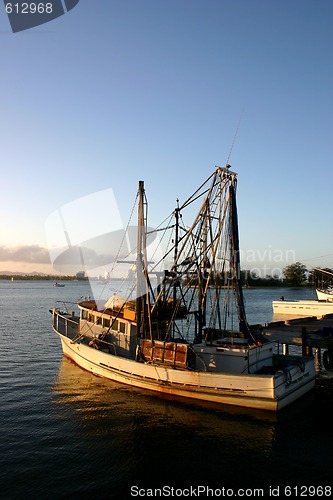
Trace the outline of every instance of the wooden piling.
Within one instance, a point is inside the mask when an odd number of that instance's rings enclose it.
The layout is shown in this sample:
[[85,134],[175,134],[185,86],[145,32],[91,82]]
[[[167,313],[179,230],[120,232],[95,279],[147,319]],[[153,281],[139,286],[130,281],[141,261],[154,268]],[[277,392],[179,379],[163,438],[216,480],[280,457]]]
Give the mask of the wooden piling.
[[305,356],[309,357],[312,356],[312,348],[308,345],[307,340],[307,331],[306,327],[302,327],[301,329],[302,347],[302,355]]

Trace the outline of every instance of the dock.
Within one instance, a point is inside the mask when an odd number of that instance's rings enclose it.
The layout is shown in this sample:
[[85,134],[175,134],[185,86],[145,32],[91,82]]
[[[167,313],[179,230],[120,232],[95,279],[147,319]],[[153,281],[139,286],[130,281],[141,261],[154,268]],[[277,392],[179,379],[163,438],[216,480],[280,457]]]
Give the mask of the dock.
[[[306,317],[288,318],[270,322],[264,325],[262,333],[265,337],[282,345],[284,353],[288,353],[289,346],[292,345],[302,347],[302,355],[313,355],[313,349],[315,349],[316,357],[321,367],[321,361],[327,370],[333,370],[333,314],[329,314],[319,318],[314,316]],[[323,355],[321,360],[321,350],[324,350]]]

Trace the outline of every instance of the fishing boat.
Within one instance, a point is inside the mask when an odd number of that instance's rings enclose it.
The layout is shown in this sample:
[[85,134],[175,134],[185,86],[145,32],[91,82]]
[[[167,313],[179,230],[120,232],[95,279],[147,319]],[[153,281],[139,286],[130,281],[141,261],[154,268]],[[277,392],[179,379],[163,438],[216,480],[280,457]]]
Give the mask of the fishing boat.
[[[313,357],[275,354],[275,344],[267,340],[258,326],[250,326],[247,320],[241,283],[237,210],[236,202],[237,174],[227,167],[215,167],[213,172],[185,202],[177,205],[167,226],[156,230],[155,234],[168,234],[164,257],[156,262],[148,253],[147,242],[151,236],[147,220],[147,200],[143,181],[139,182],[137,197],[138,226],[135,264],[136,288],[126,296],[115,294],[106,300],[88,299],[78,303],[78,313],[57,306],[52,309],[52,326],[60,338],[64,354],[82,368],[98,376],[176,398],[190,398],[194,400],[276,411],[295,401],[314,387],[316,374]],[[130,265],[133,272],[133,261]]]

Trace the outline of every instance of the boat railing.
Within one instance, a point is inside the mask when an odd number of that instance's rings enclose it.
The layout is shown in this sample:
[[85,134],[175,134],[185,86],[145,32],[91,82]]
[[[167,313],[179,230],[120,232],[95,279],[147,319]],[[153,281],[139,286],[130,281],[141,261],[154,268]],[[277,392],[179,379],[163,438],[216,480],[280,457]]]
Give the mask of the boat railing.
[[68,337],[69,329],[77,328],[78,322],[75,318],[74,312],[70,313],[62,312],[58,309],[53,309],[52,321],[52,325],[55,330],[63,335]]

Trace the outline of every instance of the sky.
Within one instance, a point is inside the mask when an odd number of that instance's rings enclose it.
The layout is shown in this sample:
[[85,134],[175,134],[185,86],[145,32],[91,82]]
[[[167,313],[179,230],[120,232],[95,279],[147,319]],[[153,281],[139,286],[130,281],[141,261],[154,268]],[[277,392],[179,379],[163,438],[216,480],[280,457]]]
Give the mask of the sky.
[[242,268],[272,272],[296,261],[312,266],[333,267],[332,196],[333,127],[332,123],[333,61],[333,2],[329,0],[80,0],[73,10],[46,24],[16,33],[12,32],[4,7],[0,4],[0,141],[1,161],[0,232],[0,271],[39,272],[59,272],[54,266],[55,255],[61,217],[66,214],[66,228],[80,227],[78,239],[86,240],[104,232],[118,230],[127,223],[140,180],[144,180],[149,204],[150,226],[157,226],[175,207],[176,198],[185,200],[217,166],[229,163],[238,174],[238,209]]

